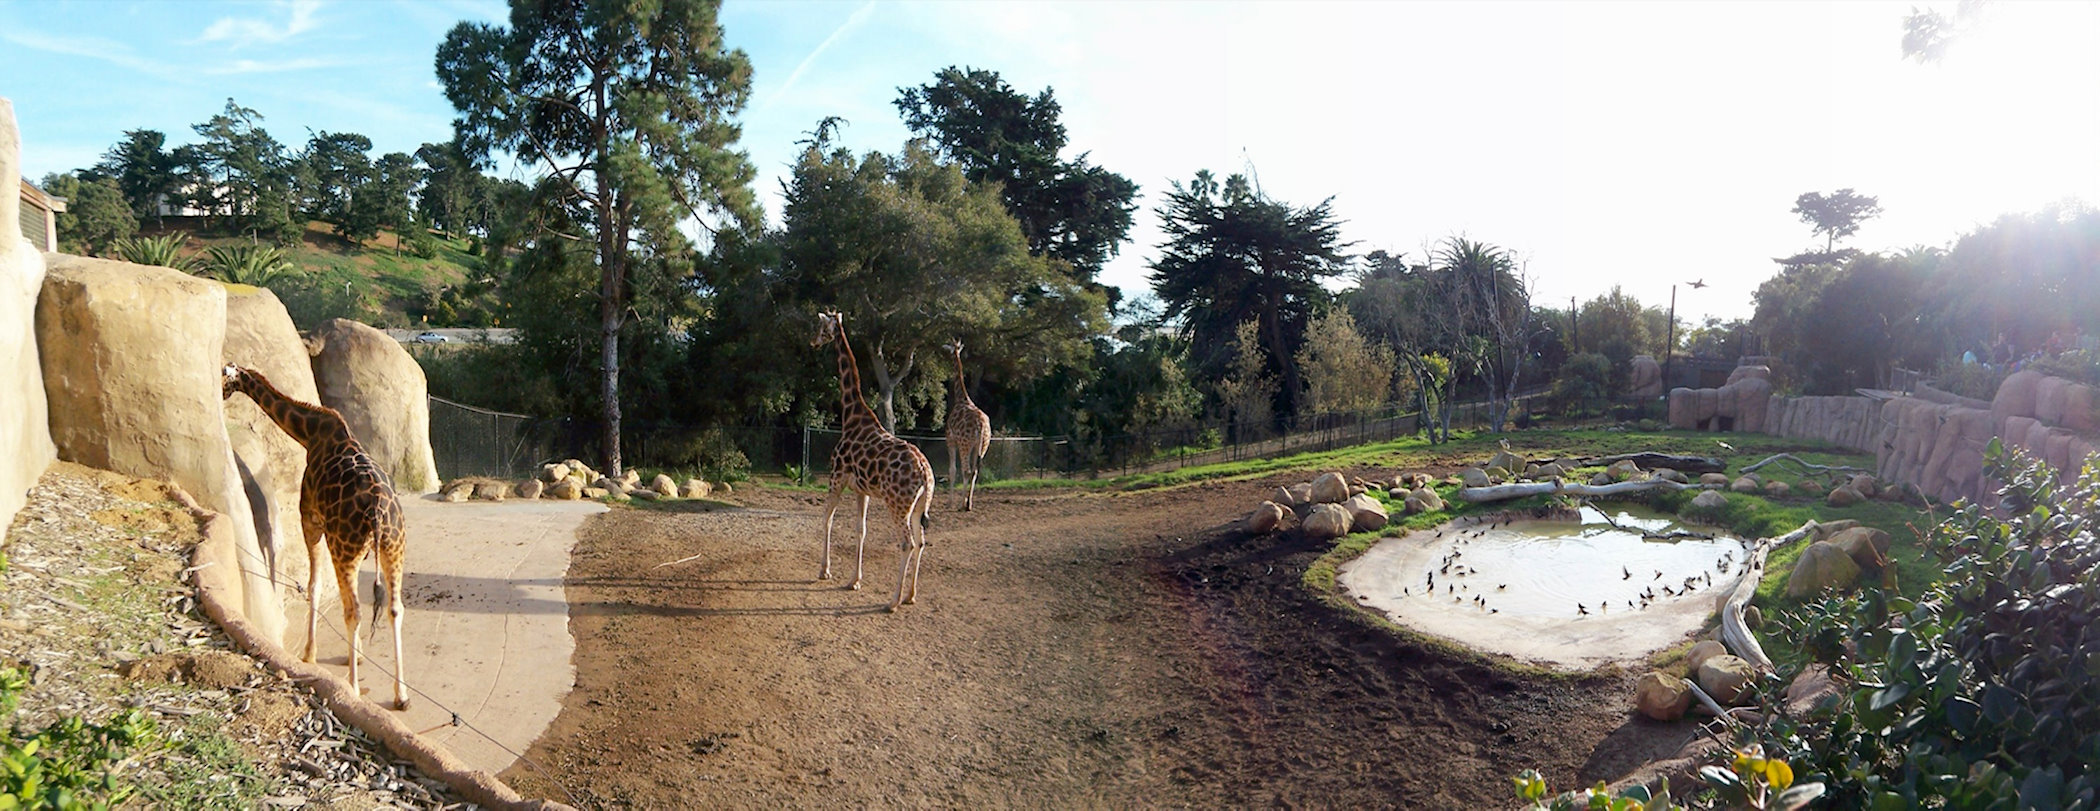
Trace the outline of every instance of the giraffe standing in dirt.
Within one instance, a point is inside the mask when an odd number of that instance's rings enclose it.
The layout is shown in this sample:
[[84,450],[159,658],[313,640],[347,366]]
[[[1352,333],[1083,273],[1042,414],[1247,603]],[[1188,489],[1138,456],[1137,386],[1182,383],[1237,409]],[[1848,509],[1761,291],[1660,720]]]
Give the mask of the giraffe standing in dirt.
[[842,492],[850,487],[860,499],[860,536],[855,575],[848,588],[859,588],[864,563],[868,505],[871,496],[883,499],[900,534],[900,569],[897,591],[888,609],[915,602],[918,573],[926,546],[925,523],[933,499],[934,477],[930,463],[916,447],[885,430],[862,397],[856,362],[844,333],[841,314],[835,311],[821,312],[812,347],[835,342],[842,403],[842,434],[830,458],[830,484],[820,579],[829,579],[832,524]]
[[229,364],[224,369],[223,397],[244,392],[286,433],[306,448],[307,460],[301,486],[300,515],[309,561],[309,626],[303,661],[315,662],[320,574],[318,547],[325,539],[338,583],[349,647],[348,668],[352,693],[358,693],[361,650],[357,632],[360,622],[354,583],[358,566],[369,551],[376,558],[379,571],[374,590],[375,627],[391,620],[395,663],[395,709],[404,711],[408,706],[402,653],[404,516],[388,474],[366,454],[337,410],[295,400],[279,392],[266,378],[252,370]]
[[961,510],[969,511],[974,501],[974,488],[977,481],[982,460],[988,451],[991,434],[988,416],[974,404],[967,391],[962,362],[962,345],[959,339],[947,345],[957,367],[951,406],[947,414],[946,439],[952,492],[963,489],[963,477],[967,477],[968,483]]

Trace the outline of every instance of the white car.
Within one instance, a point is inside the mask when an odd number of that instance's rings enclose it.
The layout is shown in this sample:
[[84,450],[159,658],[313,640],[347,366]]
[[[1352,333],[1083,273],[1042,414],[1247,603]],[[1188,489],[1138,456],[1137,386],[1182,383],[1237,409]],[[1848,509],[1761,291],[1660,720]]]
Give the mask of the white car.
[[414,336],[411,340],[416,343],[431,344],[448,343],[452,340],[447,336],[431,331],[427,331]]

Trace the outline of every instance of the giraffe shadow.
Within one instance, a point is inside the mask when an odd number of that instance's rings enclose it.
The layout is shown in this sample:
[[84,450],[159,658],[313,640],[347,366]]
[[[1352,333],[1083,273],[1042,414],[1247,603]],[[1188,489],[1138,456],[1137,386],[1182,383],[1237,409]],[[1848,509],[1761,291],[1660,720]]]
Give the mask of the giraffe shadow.
[[[711,607],[667,604],[650,597],[670,598],[715,592],[854,594],[835,582],[800,580],[732,580],[704,581],[626,577],[510,579],[410,572],[404,574],[403,595],[411,612],[505,614],[542,614],[651,615],[673,617],[782,615],[839,616],[885,612],[887,601],[866,605],[830,605]],[[563,588],[571,585],[633,593],[636,600],[602,599],[571,601],[521,593],[522,588]],[[371,574],[361,573],[359,595],[370,594]]]
[[888,602],[862,605],[830,606],[786,606],[708,607],[669,605],[618,601],[585,601],[571,604],[572,616],[648,616],[677,618],[759,616],[856,616],[888,613]]
[[720,591],[765,592],[798,592],[815,593],[846,590],[836,581],[761,579],[697,579],[657,578],[634,576],[577,577],[568,582],[573,585],[607,588],[623,588],[705,592]]

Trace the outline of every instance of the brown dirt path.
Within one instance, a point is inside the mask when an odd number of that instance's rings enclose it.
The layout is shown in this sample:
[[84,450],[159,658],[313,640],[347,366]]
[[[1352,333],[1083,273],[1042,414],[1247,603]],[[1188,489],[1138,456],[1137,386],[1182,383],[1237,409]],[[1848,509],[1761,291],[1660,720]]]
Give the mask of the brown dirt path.
[[[1630,678],[1614,675],[1575,680],[1519,676],[1449,658],[1352,619],[1305,593],[1298,580],[1321,547],[1246,537],[1225,525],[1275,486],[1274,480],[1117,495],[1070,492],[989,494],[971,514],[936,507],[918,605],[883,614],[896,580],[894,539],[871,530],[866,584],[860,592],[814,581],[822,529],[822,495],[756,489],[738,492],[739,509],[616,509],[585,524],[568,577],[578,683],[549,732],[504,777],[530,796],[567,797],[544,774],[551,772],[588,807],[1234,805],[1413,807],[1447,803],[1509,804],[1508,775],[1536,766],[1559,788],[1617,777],[1683,743],[1686,728],[1628,721]],[[698,553],[691,563],[653,568]]]

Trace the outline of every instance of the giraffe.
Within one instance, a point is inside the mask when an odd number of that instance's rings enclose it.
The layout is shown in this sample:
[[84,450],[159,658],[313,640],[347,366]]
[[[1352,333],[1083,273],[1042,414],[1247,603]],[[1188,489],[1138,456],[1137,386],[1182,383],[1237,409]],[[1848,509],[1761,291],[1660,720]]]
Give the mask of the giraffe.
[[820,579],[829,579],[832,525],[842,492],[850,487],[859,498],[861,518],[855,577],[847,587],[858,590],[862,579],[867,529],[867,509],[871,496],[883,499],[900,534],[900,569],[897,591],[887,610],[896,611],[900,605],[914,603],[926,541],[924,531],[933,496],[934,476],[930,463],[916,447],[885,430],[862,397],[856,361],[843,330],[843,316],[835,310],[821,312],[812,347],[835,342],[842,403],[842,434],[830,458],[831,474]]
[[952,404],[947,415],[946,438],[952,491],[963,489],[962,476],[968,476],[968,486],[961,510],[970,510],[974,500],[974,489],[979,473],[981,462],[988,450],[991,434],[988,417],[977,407],[968,395],[962,364],[962,343],[958,338],[947,346],[955,360],[956,374]]
[[366,454],[337,410],[295,400],[277,390],[265,377],[253,370],[231,364],[224,367],[223,396],[230,397],[237,392],[247,394],[280,428],[307,449],[307,461],[301,485],[300,516],[309,562],[309,623],[303,661],[315,662],[320,574],[316,551],[325,538],[338,583],[349,646],[349,679],[353,694],[359,694],[359,610],[354,584],[358,566],[369,551],[375,556],[380,575],[374,585],[375,626],[391,621],[395,664],[395,709],[408,708],[402,651],[404,516],[388,475]]

